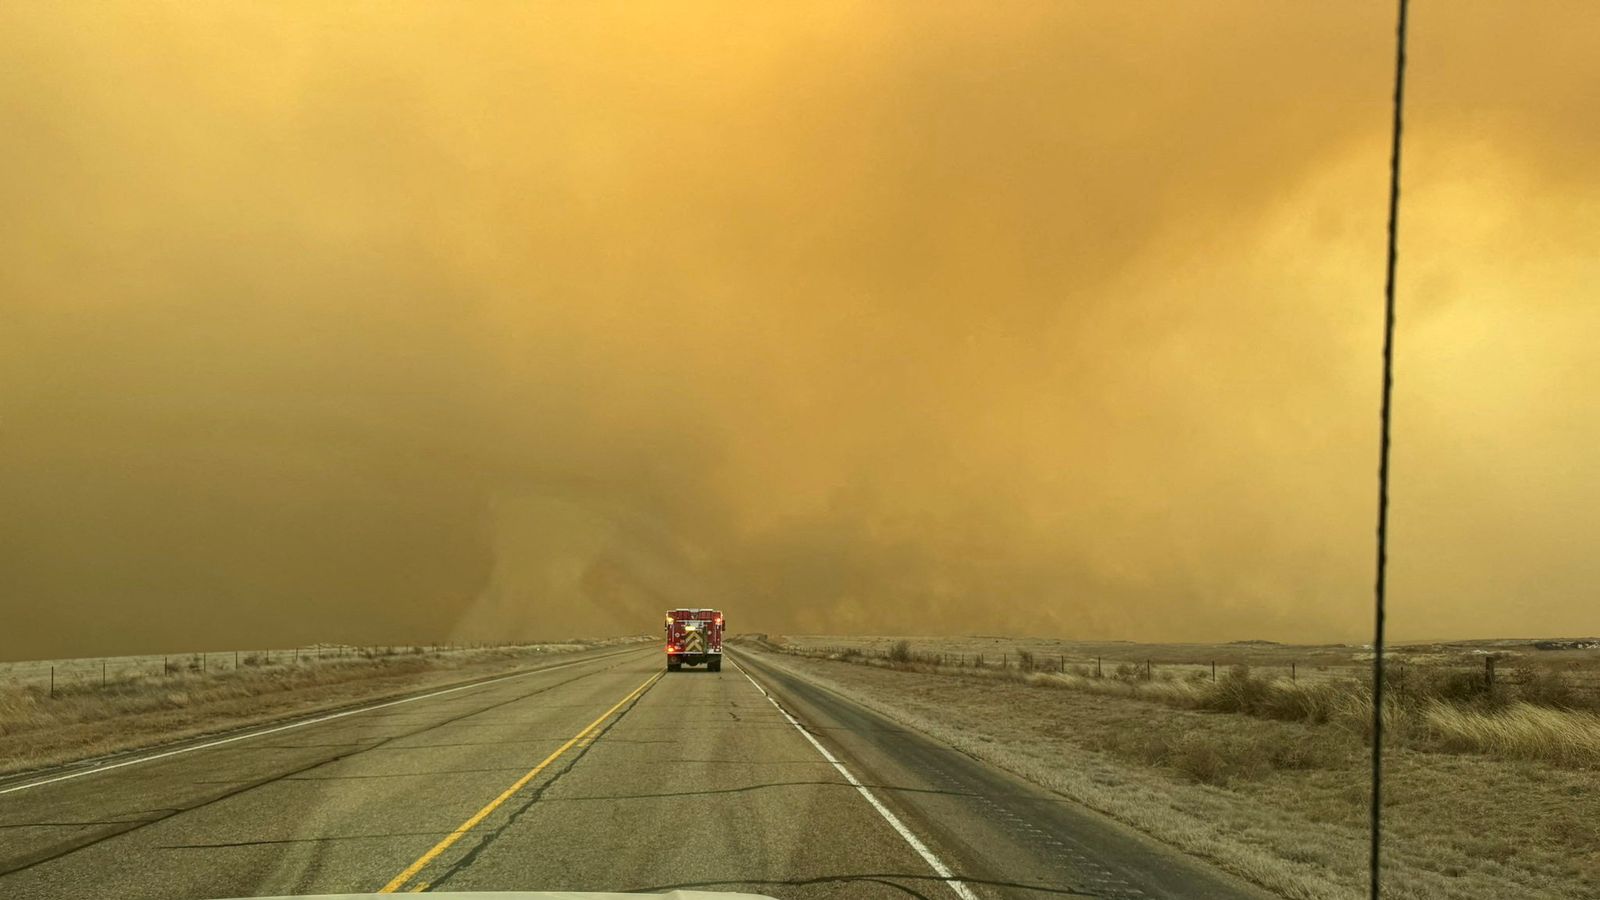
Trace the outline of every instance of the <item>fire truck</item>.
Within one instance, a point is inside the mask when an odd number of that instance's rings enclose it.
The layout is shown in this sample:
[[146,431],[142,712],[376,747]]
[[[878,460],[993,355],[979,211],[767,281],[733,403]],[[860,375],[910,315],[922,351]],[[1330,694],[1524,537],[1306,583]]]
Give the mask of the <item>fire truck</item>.
[[719,672],[721,667],[724,618],[720,610],[682,608],[668,611],[665,618],[667,670],[679,671],[683,665],[698,665],[704,663],[710,672]]

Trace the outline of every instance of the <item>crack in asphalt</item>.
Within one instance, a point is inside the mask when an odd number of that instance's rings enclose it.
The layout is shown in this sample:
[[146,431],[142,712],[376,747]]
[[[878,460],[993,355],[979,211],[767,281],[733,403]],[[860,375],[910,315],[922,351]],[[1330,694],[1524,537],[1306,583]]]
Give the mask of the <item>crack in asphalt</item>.
[[641,886],[629,888],[631,892],[650,893],[706,888],[767,887],[802,887],[823,884],[846,884],[858,882],[874,883],[892,888],[920,900],[930,900],[928,895],[891,879],[942,884],[958,881],[970,885],[1026,890],[1064,896],[1098,896],[1084,891],[1041,884],[954,876],[947,878],[931,875],[892,873],[874,873],[872,874],[815,876],[810,878],[781,880],[735,879]]
[[618,662],[576,675],[555,683],[403,733],[379,740],[368,746],[351,745],[359,748],[348,752],[320,758],[298,767],[258,779],[238,782],[239,786],[183,807],[146,811],[165,813],[151,818],[129,821],[122,827],[109,828],[72,839],[0,862],[0,876],[9,875],[88,848],[100,843],[167,820],[183,813],[195,811],[266,785],[288,780],[322,766],[378,749],[394,741],[406,739],[493,710],[500,708],[612,669],[625,663]]
[[481,835],[473,846],[430,882],[430,890],[437,888],[458,873],[470,867],[482,853],[492,845],[542,798],[544,794],[576,766],[605,735],[620,723],[648,693],[650,688],[640,693],[596,732],[588,736],[574,747],[575,752],[545,781],[529,792],[519,807],[514,810],[497,826]]
[[[741,787],[674,792],[585,796],[553,798],[550,803],[564,803],[609,800],[629,800],[704,796],[745,793],[755,791],[796,786],[827,786],[844,788],[853,793],[857,787],[846,781],[822,780],[788,781],[772,782]],[[865,787],[893,793],[914,793],[960,797],[972,797],[977,795],[967,792],[927,788],[904,787],[863,783]]]
[[442,775],[504,772],[519,772],[526,771],[521,767],[486,767],[482,768],[456,769],[445,769],[422,772],[357,774],[322,776],[296,776],[284,779],[294,781],[331,781],[373,779],[414,778],[433,777]]
[[409,837],[441,836],[449,832],[435,831],[416,831],[376,834],[343,835],[282,839],[265,839],[225,842],[158,845],[158,849],[169,850],[197,850],[316,843]]

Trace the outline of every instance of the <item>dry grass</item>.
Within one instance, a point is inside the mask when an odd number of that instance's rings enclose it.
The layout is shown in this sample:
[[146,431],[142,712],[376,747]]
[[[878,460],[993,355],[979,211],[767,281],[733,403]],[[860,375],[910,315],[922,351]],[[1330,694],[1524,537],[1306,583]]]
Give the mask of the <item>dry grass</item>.
[[297,665],[247,665],[236,669],[208,672],[186,666],[174,668],[171,675],[148,674],[123,677],[101,686],[97,680],[59,684],[54,697],[36,684],[0,683],[0,774],[14,773],[234,728],[283,717],[302,715],[509,671],[558,654],[614,645],[614,641],[465,650],[438,655],[417,653],[363,654]]
[[[1272,717],[1212,711],[1196,701],[1208,687],[1183,680],[1130,683],[1091,678],[1077,690],[1039,690],[1060,683],[1059,673],[991,673],[967,677],[939,677],[936,671],[767,654],[767,658],[957,747],[1132,825],[1184,851],[1200,856],[1288,898],[1342,898],[1362,896],[1366,869],[1367,757],[1361,732],[1338,725],[1338,708],[1320,725],[1315,710],[1330,708],[1319,694],[1275,696],[1263,709],[1284,713]],[[1513,897],[1588,898],[1600,896],[1600,802],[1592,772],[1535,759],[1436,752],[1401,745],[1387,753],[1385,896],[1455,900]],[[1446,741],[1443,725],[1430,737],[1420,728],[1416,740]],[[1314,713],[1288,714],[1298,704]]]
[[1592,713],[1551,709],[1520,702],[1502,711],[1480,712],[1434,701],[1423,710],[1424,723],[1429,735],[1441,749],[1487,753],[1508,758],[1543,760],[1577,768],[1600,768],[1600,717]]
[[[1102,668],[1099,678],[1085,665],[1041,667],[1034,651],[1013,647],[1004,653],[1004,667],[976,654],[972,665],[949,665],[952,654],[944,649],[919,651],[905,638],[896,641],[885,656],[872,656],[858,647],[828,648],[767,638],[763,645],[780,652],[932,674],[1018,681],[1100,695],[1161,703],[1170,706],[1337,727],[1369,741],[1372,724],[1371,690],[1363,669],[1348,667],[1300,681],[1238,663],[1213,676],[1206,668],[1169,666],[1154,678],[1150,669],[1125,662]],[[1490,754],[1515,759],[1535,759],[1577,768],[1600,767],[1600,734],[1597,698],[1565,671],[1524,667],[1506,672],[1491,686],[1479,672],[1440,665],[1414,666],[1401,670],[1385,703],[1385,730],[1395,743],[1420,749]]]

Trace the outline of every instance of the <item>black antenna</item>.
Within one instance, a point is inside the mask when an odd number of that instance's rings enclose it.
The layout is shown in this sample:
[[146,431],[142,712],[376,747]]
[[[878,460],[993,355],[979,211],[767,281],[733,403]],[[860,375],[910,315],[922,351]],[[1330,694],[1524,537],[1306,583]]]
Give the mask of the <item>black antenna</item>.
[[1395,287],[1404,76],[1405,71],[1408,0],[1399,0],[1392,120],[1385,288],[1385,304],[1380,421],[1381,419],[1373,673],[1373,721],[1370,824],[1370,897],[1376,900],[1380,897],[1380,876],[1384,678],[1388,498],[1393,372],[1393,351],[1395,324]]

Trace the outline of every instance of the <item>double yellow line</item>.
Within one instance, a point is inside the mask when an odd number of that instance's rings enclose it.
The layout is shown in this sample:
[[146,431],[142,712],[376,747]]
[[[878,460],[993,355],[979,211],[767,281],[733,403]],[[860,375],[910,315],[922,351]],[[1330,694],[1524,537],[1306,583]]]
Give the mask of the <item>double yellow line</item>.
[[394,893],[429,864],[507,801],[562,755],[593,732],[617,711],[640,695],[664,675],[657,672],[554,751],[536,766],[521,777],[492,801],[464,822],[385,885],[378,893]]

